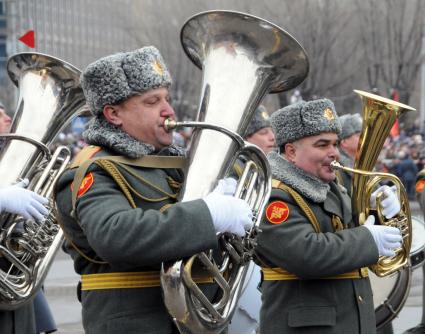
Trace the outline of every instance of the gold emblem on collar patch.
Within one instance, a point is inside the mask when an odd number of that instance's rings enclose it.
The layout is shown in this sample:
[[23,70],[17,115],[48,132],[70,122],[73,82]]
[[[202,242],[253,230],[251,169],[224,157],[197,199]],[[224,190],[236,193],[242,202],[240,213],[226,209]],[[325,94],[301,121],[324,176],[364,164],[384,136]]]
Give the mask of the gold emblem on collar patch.
[[261,114],[264,120],[265,118],[265,120],[269,119],[269,116],[267,112],[265,111],[264,110]]
[[327,120],[331,120],[335,118],[334,117],[332,110],[330,108],[326,108],[324,111],[323,115]]
[[157,74],[162,76],[164,72],[164,70],[161,64],[157,59],[152,65],[153,70],[155,70],[153,71],[157,73]]
[[290,211],[288,206],[285,202],[281,201],[274,201],[270,203],[266,209],[266,216],[269,222],[273,224],[280,224],[285,221],[286,221],[289,216]]

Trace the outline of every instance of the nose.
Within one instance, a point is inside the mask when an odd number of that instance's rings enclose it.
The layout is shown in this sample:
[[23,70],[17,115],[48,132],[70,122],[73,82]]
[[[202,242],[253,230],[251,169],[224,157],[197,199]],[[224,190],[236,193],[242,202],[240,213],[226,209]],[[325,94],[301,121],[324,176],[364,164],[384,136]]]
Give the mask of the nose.
[[339,150],[337,146],[331,146],[330,153],[329,151],[329,156],[334,160],[339,160],[340,156],[340,154]]
[[270,133],[270,143],[271,141],[274,145],[275,143],[275,136],[272,130]]
[[161,116],[165,118],[174,118],[175,112],[173,108],[169,102],[165,100],[164,105],[161,111]]

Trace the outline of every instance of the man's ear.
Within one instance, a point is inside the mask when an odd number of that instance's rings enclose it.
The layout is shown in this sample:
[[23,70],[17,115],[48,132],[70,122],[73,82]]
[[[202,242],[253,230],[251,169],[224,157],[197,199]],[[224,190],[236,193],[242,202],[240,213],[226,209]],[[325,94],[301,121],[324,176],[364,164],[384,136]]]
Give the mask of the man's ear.
[[339,144],[340,148],[345,149],[347,147],[346,143],[346,139],[341,139],[339,142]]
[[117,126],[121,126],[122,125],[122,121],[119,115],[119,112],[116,106],[109,105],[105,105],[103,109],[103,114],[107,121],[112,124]]
[[296,154],[296,148],[294,144],[292,143],[286,143],[283,148],[284,148],[284,152],[281,153],[284,153],[288,161],[293,162],[295,162],[294,161]]

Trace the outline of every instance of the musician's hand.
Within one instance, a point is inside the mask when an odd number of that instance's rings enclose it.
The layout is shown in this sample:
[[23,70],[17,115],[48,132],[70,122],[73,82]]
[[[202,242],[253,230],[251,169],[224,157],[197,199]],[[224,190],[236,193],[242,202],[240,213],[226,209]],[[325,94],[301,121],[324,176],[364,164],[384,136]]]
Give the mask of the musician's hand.
[[48,203],[47,199],[29,190],[22,188],[23,184],[19,182],[18,184],[0,189],[0,212],[5,211],[9,213],[18,214],[22,216],[26,219],[32,219],[38,221],[42,221],[49,211],[44,205]]
[[228,177],[229,178],[220,179],[218,183],[218,184],[214,190],[214,192],[217,192],[224,195],[228,195],[233,196],[236,190],[237,185],[237,181],[235,179]]
[[390,257],[395,255],[395,249],[401,247],[402,238],[400,230],[394,227],[387,226],[383,225],[375,225],[375,216],[371,215],[367,217],[367,218],[363,226],[364,226],[369,230],[372,235],[377,247],[380,256],[388,256]]
[[370,204],[372,208],[376,208],[376,198],[379,193],[384,192],[384,198],[381,202],[382,210],[383,215],[388,219],[392,218],[400,212],[401,206],[400,202],[397,195],[397,187],[390,187],[386,185],[381,186],[372,193],[370,200]]
[[[245,230],[249,229],[252,225],[252,212],[250,207],[244,200],[228,195],[222,194],[225,184],[219,185],[209,194],[203,199],[207,205],[211,215],[216,232],[230,232],[241,236],[245,236]],[[234,193],[234,190],[229,192]]]

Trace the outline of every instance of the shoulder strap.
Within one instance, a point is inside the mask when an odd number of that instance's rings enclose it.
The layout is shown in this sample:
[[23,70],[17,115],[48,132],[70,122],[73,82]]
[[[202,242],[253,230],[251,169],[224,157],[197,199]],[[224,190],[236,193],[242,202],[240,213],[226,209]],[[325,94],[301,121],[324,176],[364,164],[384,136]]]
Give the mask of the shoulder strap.
[[[81,151],[76,157],[68,169],[77,168],[73,182],[74,185],[72,191],[72,215],[74,213],[78,191],[88,169],[92,163],[96,163],[111,175],[120,187],[132,206],[135,207],[134,201],[127,186],[120,176],[113,162],[116,162],[128,165],[149,168],[183,168],[187,160],[183,157],[149,156],[145,156],[139,159],[132,160],[119,156],[103,156],[91,158],[102,149],[96,146],[89,146]],[[87,255],[80,249],[76,245],[67,235],[66,237],[74,249],[83,257],[90,262],[98,264],[106,264],[107,262],[93,259]]]
[[78,191],[87,171],[91,164],[100,160],[121,163],[126,165],[139,167],[150,168],[175,168],[179,169],[184,168],[187,160],[183,157],[175,156],[171,157],[165,156],[144,156],[138,159],[130,159],[120,156],[102,156],[98,157],[94,157],[82,162],[80,165],[73,167],[78,169],[77,170],[74,177],[73,183],[74,185],[72,192],[72,207],[74,211],[75,209],[77,195]]
[[101,147],[93,145],[89,145],[89,146],[84,147],[74,158],[72,162],[69,167],[70,169],[78,167],[80,164],[87,160],[91,158],[97,153],[101,151]]
[[320,226],[318,223],[317,219],[312,210],[308,205],[301,195],[296,192],[296,191],[285,184],[279,180],[273,179],[272,182],[272,187],[280,189],[290,194],[294,199],[298,205],[303,211],[306,216],[312,225],[317,234],[321,232]]

